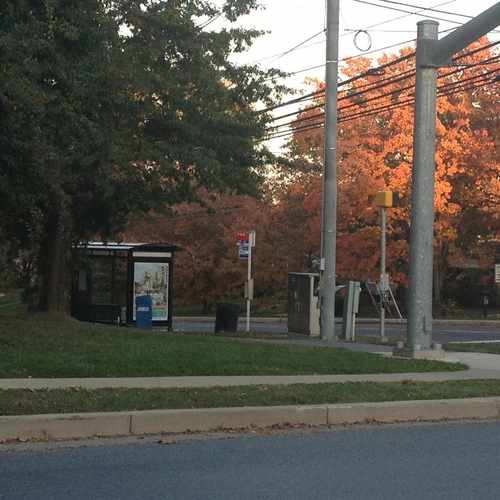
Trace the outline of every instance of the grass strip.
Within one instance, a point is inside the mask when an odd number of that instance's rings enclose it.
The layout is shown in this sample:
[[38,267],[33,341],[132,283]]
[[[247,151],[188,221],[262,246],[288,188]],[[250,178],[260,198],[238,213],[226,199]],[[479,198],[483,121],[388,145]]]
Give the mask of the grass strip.
[[17,415],[59,413],[123,411],[132,410],[172,409],[256,406],[302,405],[321,404],[442,399],[500,396],[500,380],[467,380],[434,383],[424,382],[373,383],[369,382],[326,384],[297,384],[285,386],[271,386],[267,385],[228,387],[176,389],[111,389],[89,390],[80,389],[42,390],[0,390],[0,415]]
[[481,353],[500,354],[500,342],[495,343],[449,343],[444,345],[444,349],[448,351],[461,352],[474,352]]
[[363,374],[378,373],[401,373],[439,371],[455,371],[465,369],[465,365],[426,360],[389,359],[375,354],[340,349],[264,343],[250,343],[228,338],[187,335],[162,334],[140,331],[134,329],[83,323],[73,320],[36,315],[32,317],[0,317],[0,377],[7,378],[43,377],[51,378],[64,377],[103,377],[249,375]]

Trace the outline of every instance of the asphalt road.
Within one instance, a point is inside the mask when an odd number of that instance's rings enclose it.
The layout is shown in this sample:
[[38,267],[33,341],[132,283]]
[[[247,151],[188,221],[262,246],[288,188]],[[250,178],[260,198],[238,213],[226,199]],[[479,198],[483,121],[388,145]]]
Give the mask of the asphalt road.
[[168,500],[311,500],[342,499],[425,500],[498,499],[500,490],[500,423],[399,426],[348,429],[337,431],[305,432],[271,436],[247,435],[226,439],[195,440],[166,445],[149,442],[71,448],[0,451],[0,499],[5,500]]
[[[500,328],[498,325],[484,326],[471,326],[463,325],[435,324],[433,328],[433,338],[435,342],[442,343],[458,341],[473,341],[496,340],[500,341]],[[177,320],[174,324],[174,330],[182,332],[214,332],[214,323],[197,321]],[[251,324],[251,330],[255,332],[282,334],[287,334],[287,322],[279,322],[261,323],[255,322]],[[378,326],[375,322],[370,324],[357,324],[356,331],[358,337],[367,336],[378,336]],[[395,325],[391,324],[386,326],[386,335],[390,337],[402,338],[406,336],[406,325]],[[244,324],[240,323],[239,328],[240,332],[244,330]]]

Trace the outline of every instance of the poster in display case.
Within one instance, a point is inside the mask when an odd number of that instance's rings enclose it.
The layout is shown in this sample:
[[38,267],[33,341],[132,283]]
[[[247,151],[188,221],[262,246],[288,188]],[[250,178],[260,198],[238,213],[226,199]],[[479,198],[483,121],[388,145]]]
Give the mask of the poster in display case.
[[161,262],[134,262],[133,320],[136,320],[135,301],[135,297],[142,295],[150,295],[152,299],[152,309],[153,321],[168,321],[169,317],[169,297],[168,293],[169,287],[169,263]]

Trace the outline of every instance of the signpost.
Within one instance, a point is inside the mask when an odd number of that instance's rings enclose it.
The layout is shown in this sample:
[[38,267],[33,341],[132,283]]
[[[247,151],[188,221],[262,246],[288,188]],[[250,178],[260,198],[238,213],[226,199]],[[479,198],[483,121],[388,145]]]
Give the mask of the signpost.
[[253,299],[253,288],[254,290],[252,274],[252,248],[255,248],[256,234],[255,230],[248,233],[238,233],[238,252],[240,260],[246,260],[248,264],[247,280],[245,284],[246,312],[246,333],[250,332],[250,322],[251,302]]
[[380,208],[381,220],[381,238],[380,243],[381,247],[380,270],[379,298],[380,310],[380,336],[383,341],[387,340],[385,335],[386,297],[387,294],[390,289],[389,278],[388,274],[386,272],[386,243],[387,221],[387,209],[392,207],[397,204],[398,196],[397,194],[390,191],[377,192],[375,199],[375,204]]

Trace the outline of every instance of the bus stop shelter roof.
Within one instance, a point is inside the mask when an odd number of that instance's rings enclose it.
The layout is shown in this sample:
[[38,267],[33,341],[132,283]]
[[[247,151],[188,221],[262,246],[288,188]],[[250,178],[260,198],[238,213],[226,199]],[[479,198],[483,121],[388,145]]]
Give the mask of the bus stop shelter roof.
[[137,251],[164,252],[173,252],[182,250],[182,248],[175,245],[163,243],[139,243],[119,242],[121,243],[113,242],[105,242],[91,241],[93,242],[81,243],[78,245],[78,249],[98,251],[100,250],[105,251],[128,251],[132,250]]

